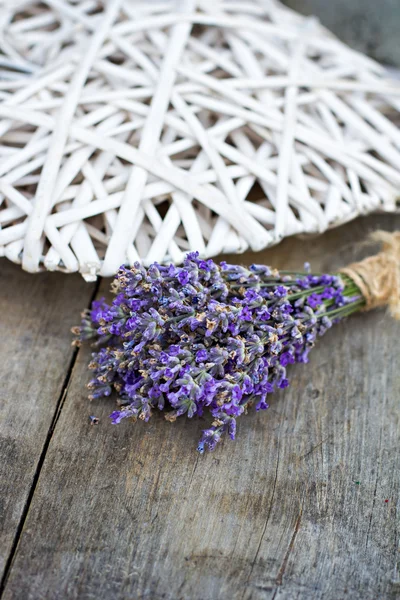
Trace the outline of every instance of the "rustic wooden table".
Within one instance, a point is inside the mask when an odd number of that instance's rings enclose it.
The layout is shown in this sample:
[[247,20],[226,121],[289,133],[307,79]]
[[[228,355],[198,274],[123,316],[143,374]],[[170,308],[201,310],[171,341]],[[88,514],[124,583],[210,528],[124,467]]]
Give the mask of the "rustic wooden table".
[[[399,509],[400,417],[399,326],[381,311],[351,318],[328,333],[313,352],[310,363],[292,368],[292,387],[276,395],[268,412],[250,415],[242,419],[237,442],[226,441],[215,453],[199,456],[194,445],[203,424],[198,421],[170,424],[158,417],[148,424],[111,426],[107,416],[114,407],[111,399],[87,403],[86,394],[88,348],[72,349],[70,327],[78,322],[80,310],[108,288],[109,282],[102,282],[99,289],[76,276],[46,274],[31,276],[4,260],[0,262],[1,365],[0,480],[0,553],[1,595],[4,600],[116,599],[215,600],[352,599],[373,600],[400,597],[399,554]],[[400,228],[400,217],[378,216],[357,221],[318,238],[288,240],[254,259],[281,267],[297,267],[308,259],[316,270],[335,268],[369,251],[353,245],[373,228]],[[89,425],[91,413],[101,418],[99,425]],[[255,258],[248,253],[238,259],[248,264]]]

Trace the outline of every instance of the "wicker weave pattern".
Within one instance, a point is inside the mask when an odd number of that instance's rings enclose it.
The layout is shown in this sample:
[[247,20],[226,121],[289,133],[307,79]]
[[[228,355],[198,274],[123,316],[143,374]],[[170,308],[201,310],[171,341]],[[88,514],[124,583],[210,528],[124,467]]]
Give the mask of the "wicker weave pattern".
[[180,0],[176,5],[122,0],[103,1],[48,0],[46,4],[14,0],[2,8],[0,76],[0,253],[34,273],[44,268],[81,272],[87,280],[112,275],[123,262],[181,261],[187,250],[197,250],[207,258],[219,253],[261,249],[293,234],[320,232],[374,210],[394,211],[400,183],[400,133],[396,124],[400,107],[400,84],[387,77],[383,68],[339,42],[315,21],[298,16],[274,1],[257,1]]

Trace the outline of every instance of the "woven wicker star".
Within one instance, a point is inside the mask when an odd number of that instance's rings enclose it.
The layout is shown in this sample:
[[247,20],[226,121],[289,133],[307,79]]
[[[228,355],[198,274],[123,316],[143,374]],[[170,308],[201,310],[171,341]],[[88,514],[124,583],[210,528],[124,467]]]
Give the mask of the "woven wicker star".
[[306,19],[272,1],[188,1],[164,4],[121,0],[77,2],[73,0],[50,0],[43,2],[8,2],[3,10],[0,65],[0,252],[29,271],[49,270],[80,271],[87,280],[114,274],[122,263],[181,262],[187,250],[199,250],[201,257],[266,248],[288,235],[319,232],[375,210],[395,211],[400,181],[400,133],[398,127],[400,84],[388,77],[384,68],[341,43],[314,20]]

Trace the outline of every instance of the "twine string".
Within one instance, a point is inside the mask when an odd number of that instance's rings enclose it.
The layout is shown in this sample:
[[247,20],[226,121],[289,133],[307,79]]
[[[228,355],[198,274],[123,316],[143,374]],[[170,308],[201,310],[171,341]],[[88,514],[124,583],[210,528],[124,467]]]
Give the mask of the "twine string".
[[346,267],[339,271],[351,278],[359,288],[366,302],[364,310],[370,310],[382,306],[388,306],[391,316],[396,319],[400,319],[400,232],[390,233],[380,230],[373,233],[370,237],[371,241],[380,242],[382,246],[381,252],[376,255],[367,258],[359,262],[353,263]]

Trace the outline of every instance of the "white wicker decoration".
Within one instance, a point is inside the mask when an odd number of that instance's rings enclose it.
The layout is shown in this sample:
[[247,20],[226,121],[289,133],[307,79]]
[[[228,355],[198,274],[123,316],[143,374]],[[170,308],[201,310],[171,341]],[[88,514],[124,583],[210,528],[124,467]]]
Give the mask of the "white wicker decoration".
[[33,273],[44,268],[81,272],[87,280],[114,274],[122,262],[181,261],[187,250],[198,250],[202,256],[264,248],[291,234],[320,232],[373,210],[395,211],[400,183],[400,133],[396,122],[400,108],[400,83],[389,78],[381,66],[342,44],[314,20],[301,17],[274,1],[182,0],[173,4],[130,0],[49,0],[45,2],[2,0],[0,28],[0,253]]

